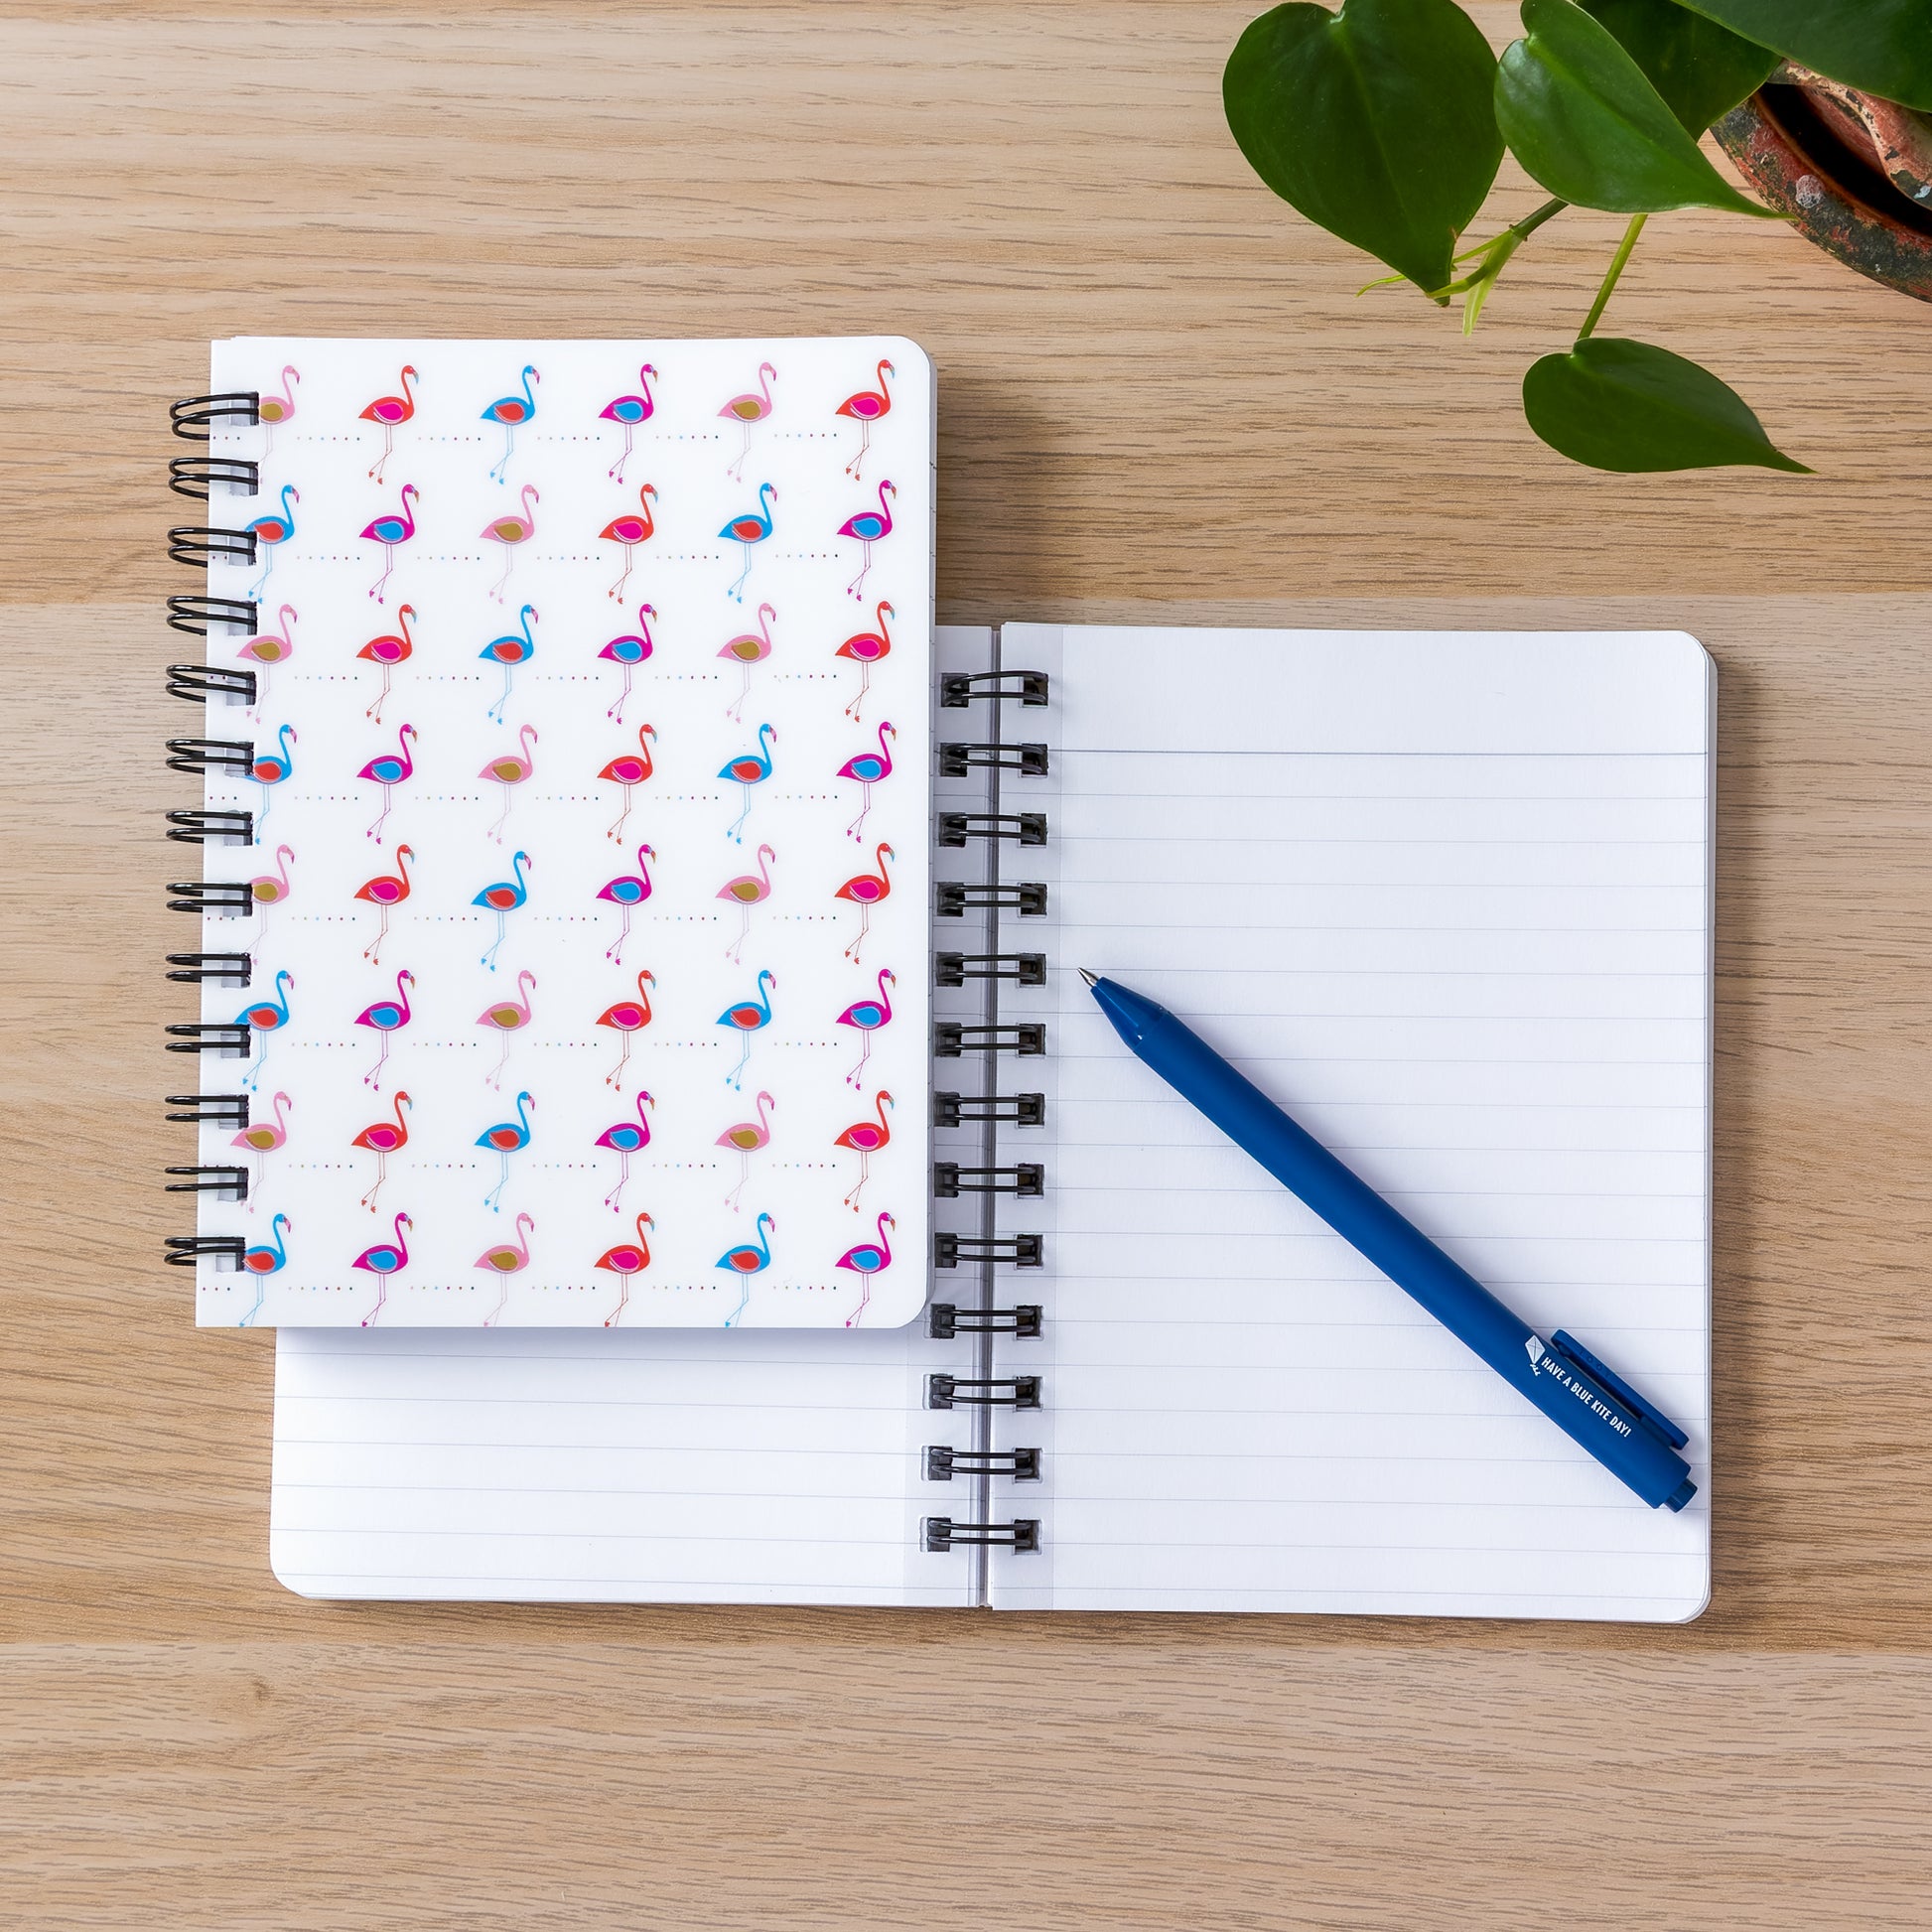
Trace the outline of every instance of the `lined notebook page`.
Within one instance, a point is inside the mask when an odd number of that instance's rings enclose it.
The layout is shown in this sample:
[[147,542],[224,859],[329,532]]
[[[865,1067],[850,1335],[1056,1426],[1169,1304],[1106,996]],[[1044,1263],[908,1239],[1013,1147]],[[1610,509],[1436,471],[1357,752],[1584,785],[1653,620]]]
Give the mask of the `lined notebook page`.
[[[1045,1480],[1023,1493],[1045,1527],[1042,1555],[1000,1559],[995,1601],[1017,1607],[1312,1611],[1683,1619],[1708,1596],[1709,1170],[1712,670],[1687,635],[1273,633],[1008,626],[1003,661],[1053,672],[1053,844],[1026,868],[1051,884],[1053,980],[1039,1001],[1053,1037],[1047,1215],[1046,1404],[1023,1434],[1044,1448]],[[1072,970],[1084,964],[1169,1004],[1534,1325],[1567,1328],[1680,1421],[1702,1492],[1681,1516],[1644,1506],[1125,1052]]]

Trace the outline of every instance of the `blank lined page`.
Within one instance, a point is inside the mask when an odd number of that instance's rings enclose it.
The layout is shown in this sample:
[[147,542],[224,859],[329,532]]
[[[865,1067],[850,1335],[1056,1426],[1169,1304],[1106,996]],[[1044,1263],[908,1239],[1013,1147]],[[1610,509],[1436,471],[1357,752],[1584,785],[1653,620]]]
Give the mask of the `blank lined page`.
[[[1047,1228],[1045,1401],[1025,1432],[1044,1449],[1045,1479],[1026,1496],[1045,1524],[1042,1555],[1001,1558],[995,1600],[1007,1607],[1315,1611],[1673,1619],[1695,1616],[1708,1596],[1712,667],[1685,635],[1274,633],[1008,626],[1004,661],[1053,672],[1052,845],[1027,871],[1051,885],[1053,978],[1037,1001],[1052,1037],[1047,1203],[1020,1203],[1011,1222]],[[1169,1005],[1537,1328],[1567,1328],[1685,1427],[1700,1494],[1681,1516],[1646,1507],[1125,1051],[1072,970],[1084,964]]]

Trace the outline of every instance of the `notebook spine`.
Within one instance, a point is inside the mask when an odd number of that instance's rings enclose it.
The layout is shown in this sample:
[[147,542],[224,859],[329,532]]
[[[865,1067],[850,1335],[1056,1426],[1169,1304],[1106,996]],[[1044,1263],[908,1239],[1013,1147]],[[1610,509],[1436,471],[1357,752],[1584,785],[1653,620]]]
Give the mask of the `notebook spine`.
[[[931,1178],[935,1200],[978,1204],[970,1225],[934,1234],[935,1270],[967,1278],[926,1311],[930,1338],[971,1343],[964,1370],[930,1373],[924,1386],[927,1410],[961,1415],[968,1442],[925,1447],[922,1473],[927,1482],[964,1485],[959,1511],[922,1515],[919,1534],[925,1552],[968,1554],[973,1601],[989,1603],[993,1552],[1036,1553],[1042,1548],[1042,1520],[1010,1509],[1003,1485],[1040,1481],[1043,1451],[1036,1442],[1003,1440],[1031,1433],[1022,1418],[1044,1405],[1044,1378],[1023,1358],[1044,1331],[1041,1307],[1010,1298],[1008,1274],[1043,1266],[1044,1235],[1002,1227],[1002,1201],[1023,1204],[1044,1198],[1049,1179],[1044,1162],[1006,1158],[1002,1131],[1046,1125],[1045,1092],[1014,1089],[1007,1069],[1047,1053],[1047,1023],[1002,1012],[1010,993],[1047,985],[1046,954],[1009,941],[1047,910],[1047,884],[1024,877],[1030,854],[1047,846],[1051,827],[1029,789],[1049,774],[1049,747],[1005,726],[1010,707],[1032,714],[1051,703],[1047,674],[1001,665],[997,632],[991,669],[940,675],[938,714],[977,710],[978,735],[954,739],[941,728],[935,764],[941,779],[983,779],[983,794],[967,809],[940,810],[934,817],[938,853],[976,852],[975,877],[938,880],[933,906],[938,920],[978,921],[977,946],[934,950],[934,986],[966,995],[966,1017],[937,1019],[933,1029],[933,1127],[970,1136],[971,1158],[934,1160]],[[1022,1360],[1003,1360],[1007,1348],[1019,1349]]]
[[[246,518],[224,521],[214,503],[259,494],[263,466],[256,460],[205,453],[175,457],[167,467],[170,491],[210,506],[207,521],[168,528],[166,551],[173,562],[204,573],[212,564],[255,563],[259,544]],[[261,690],[255,668],[199,662],[167,664],[165,688],[170,697],[202,706],[210,717],[233,705],[252,713]],[[262,777],[251,737],[209,735],[166,740],[168,769],[206,780]],[[206,587],[166,597],[165,620],[172,632],[205,639],[213,634],[253,634],[260,611],[253,600],[209,595]],[[256,844],[257,814],[252,810],[213,805],[205,799],[165,812],[165,837],[174,844],[215,849]],[[169,410],[173,434],[189,443],[208,444],[215,432],[255,426],[261,421],[257,392],[233,391],[181,399]],[[255,883],[205,879],[170,882],[165,888],[168,909],[197,917],[244,917],[260,910]],[[166,1026],[166,1051],[194,1055],[203,1069],[251,1050],[252,1032],[245,1013],[232,1022],[186,1021]],[[167,1095],[167,1121],[194,1129],[214,1128],[239,1144],[251,1125],[247,1094],[194,1092]],[[249,987],[252,976],[251,951],[168,953],[166,978],[177,985]],[[166,1192],[232,1203],[248,1200],[249,1169],[220,1163],[167,1167]],[[200,1234],[166,1236],[163,1258],[170,1266],[231,1270],[250,1266],[240,1237]]]

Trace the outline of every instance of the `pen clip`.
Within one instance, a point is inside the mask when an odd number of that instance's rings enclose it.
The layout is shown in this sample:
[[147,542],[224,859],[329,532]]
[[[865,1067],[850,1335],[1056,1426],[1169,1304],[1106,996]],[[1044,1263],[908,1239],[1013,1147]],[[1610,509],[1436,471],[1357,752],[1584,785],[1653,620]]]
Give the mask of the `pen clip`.
[[1552,1336],[1551,1345],[1572,1363],[1602,1384],[1633,1411],[1640,1420],[1674,1449],[1683,1449],[1689,1440],[1686,1433],[1632,1388],[1566,1331],[1558,1330]]

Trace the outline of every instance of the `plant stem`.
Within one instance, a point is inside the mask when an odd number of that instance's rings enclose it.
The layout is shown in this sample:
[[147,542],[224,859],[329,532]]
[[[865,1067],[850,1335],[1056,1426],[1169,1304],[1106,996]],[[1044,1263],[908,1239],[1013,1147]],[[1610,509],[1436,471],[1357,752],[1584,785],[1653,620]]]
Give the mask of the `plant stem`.
[[1647,214],[1641,212],[1632,216],[1624,235],[1614,255],[1577,339],[1580,342],[1589,337],[1603,313],[1647,220]]

